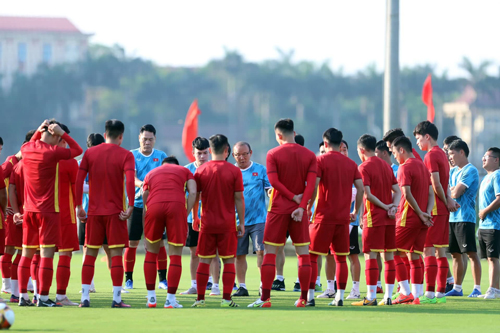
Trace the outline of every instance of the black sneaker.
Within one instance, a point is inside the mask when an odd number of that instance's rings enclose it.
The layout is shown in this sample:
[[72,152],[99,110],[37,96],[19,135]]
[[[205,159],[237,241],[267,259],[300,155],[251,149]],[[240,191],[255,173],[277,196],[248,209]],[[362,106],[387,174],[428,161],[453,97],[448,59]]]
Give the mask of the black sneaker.
[[232,294],[233,298],[234,296],[241,297],[249,296],[248,290],[246,288],[240,287],[239,287],[236,292]]
[[121,302],[117,302],[113,300],[112,303],[111,307],[114,308],[130,308],[131,306],[127,304],[125,304],[122,300]]
[[90,301],[88,300],[84,300],[84,301],[80,303],[79,307],[83,308],[84,307],[90,307]]
[[62,307],[62,305],[53,301],[49,299],[46,301],[42,301],[44,300],[39,299],[37,303],[37,306],[40,307]]
[[446,293],[447,293],[453,289],[454,288],[454,284],[448,283],[447,281],[446,286],[445,294]]
[[32,303],[29,299],[27,300],[22,297],[21,296],[18,304],[20,306],[34,306],[36,305]]
[[285,285],[284,281],[285,280],[281,281],[277,279],[275,280],[274,281],[271,290],[278,291],[285,291]]
[[386,299],[385,304],[386,305],[392,305],[392,300],[390,297]]
[[296,282],[294,285],[293,291],[295,292],[299,292],[301,291],[300,284],[299,282]]
[[307,301],[306,306],[307,307],[315,307],[315,300],[313,299],[309,301]]
[[329,302],[329,306],[335,306],[339,307],[343,306],[343,300],[338,300],[338,301],[334,299],[330,304]]
[[212,289],[212,285],[214,285],[210,282],[208,282],[207,285],[206,290],[211,290]]

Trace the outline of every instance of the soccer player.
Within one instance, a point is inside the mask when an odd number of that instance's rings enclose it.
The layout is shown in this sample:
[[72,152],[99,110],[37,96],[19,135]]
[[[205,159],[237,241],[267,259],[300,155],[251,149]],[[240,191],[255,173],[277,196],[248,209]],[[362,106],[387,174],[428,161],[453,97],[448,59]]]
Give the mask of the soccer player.
[[275,273],[276,253],[279,247],[285,245],[288,230],[295,247],[299,264],[298,272],[301,289],[301,296],[296,303],[296,307],[305,307],[311,275],[311,265],[309,253],[309,247],[310,241],[308,229],[307,203],[311,198],[315,187],[317,171],[316,155],[306,148],[295,143],[294,139],[295,135],[293,121],[289,119],[281,119],[275,125],[276,139],[280,146],[268,151],[266,160],[268,177],[273,188],[264,233],[265,254],[261,270],[262,292],[261,298],[247,307],[271,307],[270,294]]
[[377,142],[375,151],[375,155],[383,160],[390,166],[393,171],[395,177],[397,177],[398,165],[392,163],[391,156],[392,154],[386,143],[382,140],[381,140]]
[[[163,308],[182,308],[175,298],[182,271],[181,255],[188,229],[187,222],[187,211],[191,210],[196,199],[196,183],[192,174],[187,168],[180,166],[176,158],[172,156],[164,159],[161,166],[148,173],[144,180],[143,189],[143,198],[145,202],[144,231],[146,242],[146,257],[144,263],[145,280],[148,293],[147,307],[151,308],[156,307],[156,298],[155,287],[157,258],[165,228],[166,230],[169,247],[170,265],[168,271],[168,285],[167,298]],[[185,196],[185,188],[188,193],[187,204]]]
[[[1,167],[0,170],[0,217],[2,221],[6,220],[3,217],[7,215],[7,204],[8,202],[7,193],[4,180],[3,171]],[[0,298],[0,303],[5,303],[4,299]],[[1,141],[2,145],[0,145],[0,148],[3,144],[3,141]]]
[[[426,291],[424,297],[419,297],[421,303],[446,303],[445,295],[447,276],[449,268],[446,250],[449,244],[449,212],[455,212],[458,207],[458,203],[452,199],[449,187],[449,164],[446,155],[441,148],[437,145],[438,133],[437,127],[432,123],[428,121],[423,121],[416,126],[413,133],[417,140],[417,145],[424,151],[428,151],[423,162],[431,174],[431,180],[435,195],[435,200],[432,212],[434,225],[429,228],[426,239],[424,253],[426,280]],[[437,279],[437,294],[435,291],[436,277]]]
[[[24,214],[17,213],[13,216],[16,222],[22,219],[23,229],[23,247],[22,256],[18,268],[20,296],[19,306],[33,306],[28,297],[27,290],[28,281],[30,276],[30,265],[37,248],[41,248],[41,260],[39,266],[39,281],[40,298],[37,303],[37,307],[55,307],[61,305],[49,299],[49,292],[53,276],[53,259],[56,248],[60,241],[60,221],[58,187],[58,161],[63,160],[69,160],[81,154],[83,149],[66,133],[62,129],[55,120],[43,122],[39,129],[33,136],[30,142],[23,145],[21,149],[23,160],[23,172],[25,183],[25,191]],[[57,146],[61,139],[65,140],[69,144],[69,149],[62,148]]]
[[[105,143],[87,149],[81,161],[77,177],[76,188],[77,215],[80,220],[86,220],[86,237],[85,241],[87,249],[82,269],[82,293],[80,307],[90,307],[89,291],[95,268],[95,262],[99,249],[103,244],[104,238],[107,239],[111,257],[111,275],[113,287],[113,299],[111,307],[116,308],[131,307],[122,301],[121,296],[123,275],[124,275],[122,252],[128,241],[128,235],[126,221],[132,213],[135,193],[134,185],[135,175],[135,163],[133,154],[120,146],[123,140],[124,125],[120,120],[112,119],[105,122]],[[88,217],[82,206],[83,185],[88,173],[89,179],[89,202]],[[126,186],[126,192],[129,204],[127,209],[125,199],[124,182]]]
[[460,138],[454,135],[453,135],[446,137],[443,141],[443,150],[445,153],[448,159],[450,165],[450,169],[454,167],[455,166],[449,157],[449,147],[453,141],[457,140],[461,140]]
[[304,146],[305,144],[305,138],[300,134],[296,134],[295,139],[295,143],[300,144],[298,145]]
[[[192,307],[205,307],[205,291],[209,276],[211,260],[216,257],[217,253],[224,263],[222,278],[223,286],[223,295],[220,307],[238,307],[231,299],[231,293],[235,279],[235,267],[234,262],[237,250],[238,238],[245,234],[245,209],[242,174],[239,168],[225,161],[229,153],[230,147],[226,136],[217,134],[210,137],[210,152],[213,160],[197,168],[194,176],[197,184],[198,198],[201,192],[201,199],[203,207],[201,220],[201,224],[197,254],[200,260],[196,276],[198,288],[198,297]],[[240,223],[236,226],[235,206]]]
[[362,239],[366,265],[365,272],[368,291],[367,295],[362,301],[351,304],[357,306],[376,306],[377,281],[379,274],[379,269],[377,261],[377,252],[383,256],[385,264],[385,271],[386,293],[380,305],[392,305],[391,299],[394,287],[395,275],[394,253],[396,249],[395,230],[395,216],[400,199],[401,193],[392,169],[381,159],[375,155],[377,141],[374,136],[366,134],[359,138],[357,145],[358,153],[362,163],[359,167],[365,191],[364,202],[365,208],[362,223],[363,230]]
[[[249,143],[245,142],[237,142],[233,148],[233,156],[236,161],[236,165],[241,171],[243,179],[245,206],[245,233],[242,237],[238,239],[238,245],[236,261],[236,275],[239,285],[239,289],[231,296],[249,296],[248,290],[246,286],[246,280],[247,264],[246,257],[248,254],[249,242],[251,238],[254,253],[257,255],[257,268],[261,269],[264,253],[264,245],[263,243],[264,229],[267,213],[265,200],[267,190],[271,188],[267,175],[266,169],[264,166],[254,162],[251,159],[253,153]],[[237,223],[240,224],[239,215],[237,215]]]
[[[392,129],[385,133],[385,134],[382,140],[386,143],[387,147],[392,151],[392,144],[395,139],[399,137],[405,136],[405,135],[401,128],[395,128],[397,129]],[[421,157],[420,156],[414,148],[412,148],[411,157],[418,159],[418,160],[422,161]]]
[[469,150],[468,145],[463,141],[458,139],[450,144],[448,148],[450,162],[455,166],[451,169],[449,183],[452,198],[456,200],[460,206],[456,212],[450,213],[450,229],[449,238],[450,250],[453,260],[453,269],[456,281],[452,290],[445,294],[448,296],[463,296],[462,283],[465,275],[462,254],[466,253],[471,261],[472,273],[474,281],[474,287],[472,292],[468,297],[476,297],[481,294],[480,284],[481,278],[481,266],[476,247],[475,227],[476,213],[475,209],[476,205],[476,197],[479,184],[479,175],[478,171],[468,160]]
[[[140,147],[131,151],[135,160],[135,194],[134,207],[132,215],[127,221],[129,238],[129,246],[124,250],[125,289],[133,289],[133,273],[136,257],[136,252],[143,233],[143,204],[142,191],[145,177],[153,169],[160,166],[167,154],[154,148],[156,141],[156,130],[154,126],[149,123],[141,127],[139,137]],[[166,289],[166,272],[167,256],[165,247],[162,240],[158,257],[158,263],[159,285],[161,289]]]
[[500,164],[500,149],[496,147],[488,148],[488,150],[483,157],[483,167],[487,174],[482,181],[479,192],[479,214],[480,222],[478,232],[478,240],[482,258],[487,259],[489,266],[490,285],[485,295],[480,296],[486,299],[500,298],[500,265],[499,261],[500,251]]
[[[413,295],[420,293],[417,288],[423,278],[423,273],[419,255],[423,253],[428,227],[433,224],[431,214],[434,204],[434,192],[430,179],[430,175],[424,164],[413,155],[411,141],[405,135],[392,140],[392,153],[399,164],[398,175],[398,182],[402,195],[396,216],[396,247],[398,251],[395,253],[396,275],[400,288],[400,293],[392,304],[412,303],[415,299]],[[409,277],[403,259],[409,252],[411,259],[411,277],[413,294],[408,282]]]
[[[339,152],[342,141],[342,132],[334,128],[330,128],[324,132],[323,137],[326,153],[317,158],[317,206],[309,229],[311,240],[310,251],[312,267],[311,281],[309,287],[308,306],[314,306],[314,280],[317,270],[317,256],[322,255],[328,255],[329,249],[334,256],[336,264],[336,277],[338,288],[335,298],[329,305],[336,306],[343,306],[344,296],[348,275],[348,270],[346,258],[350,253],[349,223],[356,220],[362,202],[363,192],[363,184],[356,163]],[[353,183],[357,191],[354,212],[350,212]],[[314,194],[311,201],[316,199]]]

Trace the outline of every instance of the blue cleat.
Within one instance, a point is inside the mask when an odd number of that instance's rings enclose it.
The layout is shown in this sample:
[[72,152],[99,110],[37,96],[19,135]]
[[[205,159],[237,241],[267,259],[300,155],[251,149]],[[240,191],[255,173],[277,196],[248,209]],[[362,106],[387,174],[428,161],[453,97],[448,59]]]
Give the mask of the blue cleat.
[[451,296],[463,296],[463,291],[461,291],[459,292],[454,289],[452,289],[452,290],[446,293],[445,295],[446,297]]
[[480,295],[481,295],[481,292],[479,290],[475,289],[474,289],[470,295],[467,297],[476,298]]
[[208,282],[207,285],[206,290],[212,290],[212,288],[213,284],[210,282]]
[[237,291],[238,289],[237,284],[236,286],[236,282],[235,284],[234,282],[233,291]]
[[160,281],[159,284],[159,289],[162,289],[167,290],[168,288],[167,280],[162,280],[164,281]]
[[133,289],[133,281],[129,279],[129,280],[126,281],[124,289]]

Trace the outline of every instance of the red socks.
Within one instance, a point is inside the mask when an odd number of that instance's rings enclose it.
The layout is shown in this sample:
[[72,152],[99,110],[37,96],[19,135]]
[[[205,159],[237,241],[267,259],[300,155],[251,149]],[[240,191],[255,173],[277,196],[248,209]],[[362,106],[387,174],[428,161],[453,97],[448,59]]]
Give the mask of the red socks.
[[231,299],[231,293],[234,285],[235,277],[235,266],[234,262],[229,264],[224,264],[223,272],[222,276],[223,288],[223,299],[226,300],[230,301]]
[[407,273],[408,279],[409,279],[411,275],[411,268],[409,260],[407,255],[405,253],[405,256],[400,258],[402,259],[402,260],[405,265],[406,271],[407,269]]
[[95,266],[96,257],[86,255],[84,261],[82,268],[82,284],[86,285],[90,285],[94,276]]
[[[167,292],[170,294],[176,294],[181,276],[182,272],[182,267],[181,256],[176,255],[172,255],[171,257],[170,255],[170,263],[168,271],[168,279],[167,277],[168,288]],[[165,262],[166,264],[166,259]]]
[[113,287],[118,287],[122,286],[124,272],[123,263],[123,259],[121,255],[116,256],[112,257],[111,262],[112,260],[111,269],[111,276]]
[[426,291],[433,292],[435,292],[435,286],[438,270],[436,257],[433,256],[429,256],[424,259],[425,263],[426,285]]
[[3,278],[11,278],[12,260],[13,255],[5,253],[5,254],[0,257],[0,267],[1,273]]
[[395,284],[396,274],[395,261],[393,260],[389,260],[384,263],[385,268],[384,272],[385,282],[387,284]]
[[[379,270],[378,266],[377,259],[370,259],[366,260],[365,274],[366,278],[366,282],[368,286],[376,286],[378,281],[378,276]],[[343,288],[338,288],[341,289]]]
[[40,293],[41,296],[45,296],[49,295],[50,288],[52,283],[53,275],[53,258],[43,258],[42,256],[40,263],[39,271]]
[[420,259],[416,259],[418,260],[413,260],[410,262],[411,270],[411,283],[414,284],[419,284],[420,281],[423,280],[423,272]]
[[71,272],[70,269],[71,261],[71,257],[69,256],[59,256],[59,260],[56,274],[57,290],[57,294],[62,295],[66,295],[66,291],[69,281]]
[[441,293],[445,293],[446,289],[447,275],[449,269],[449,265],[448,261],[446,257],[441,257],[443,258],[437,258],[437,269],[438,267],[437,276],[437,291]]
[[205,298],[205,292],[207,285],[210,273],[210,264],[207,264],[200,262],[196,273],[197,288],[198,292],[198,296],[197,300],[204,300]]
[[164,247],[160,247],[157,260],[157,270],[159,271],[168,269],[167,268],[167,255],[166,248]]
[[396,255],[394,258],[396,274],[396,277],[399,283],[400,282],[407,280],[408,280],[408,276],[409,276],[405,265],[403,259],[403,257]]
[[315,289],[315,285],[318,273],[318,263],[317,265],[318,255],[316,254],[310,254],[311,268],[311,273],[310,278],[309,289]]
[[125,249],[124,254],[124,268],[127,273],[133,272],[136,258],[136,250],[138,249],[129,247]]
[[144,264],[144,272],[146,287],[148,291],[155,290],[156,276],[156,264],[158,256],[159,255],[154,253],[148,252],[146,252],[146,254]]
[[261,271],[262,292],[261,299],[263,301],[270,299],[270,294],[272,286],[273,281],[275,276],[276,269],[275,265],[276,261],[276,254],[268,253],[264,255]]
[[32,260],[30,258],[22,256],[19,263],[18,268],[19,287],[20,293],[24,293],[23,294],[27,293],[27,286],[29,281],[30,273],[30,268]]
[[11,271],[11,280],[18,280],[18,267],[20,260],[22,256],[20,252],[18,252],[12,264]]
[[298,270],[298,276],[300,284],[301,291],[301,295],[300,299],[307,301],[308,295],[309,286],[311,277],[311,266],[310,255],[309,254],[305,255],[298,255],[298,262],[299,265]]
[[[338,289],[343,290],[345,291],[348,278],[348,269],[346,261],[346,256],[341,256],[335,255],[336,267],[336,277]],[[377,264],[375,260],[375,267],[377,267]],[[376,284],[377,280],[376,282],[375,280],[375,286]]]
[[[35,254],[32,259],[30,267],[30,271],[31,277],[33,281],[38,281],[38,272],[40,259],[40,255],[39,254]],[[38,289],[39,291],[39,288]]]

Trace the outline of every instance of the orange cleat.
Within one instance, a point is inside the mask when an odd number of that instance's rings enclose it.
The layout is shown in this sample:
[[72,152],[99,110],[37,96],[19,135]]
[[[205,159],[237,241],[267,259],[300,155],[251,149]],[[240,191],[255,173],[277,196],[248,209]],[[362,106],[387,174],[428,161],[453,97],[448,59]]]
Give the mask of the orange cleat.
[[376,293],[379,294],[383,294],[384,292],[382,288],[383,287],[377,287]]
[[394,304],[408,304],[413,302],[414,301],[414,297],[410,292],[410,294],[406,296],[401,293],[393,303]]
[[301,299],[300,299],[296,301],[295,304],[296,307],[305,307],[307,302],[305,300]]
[[421,299],[418,298],[414,299],[414,301],[410,304],[417,305],[421,305],[420,300]]

